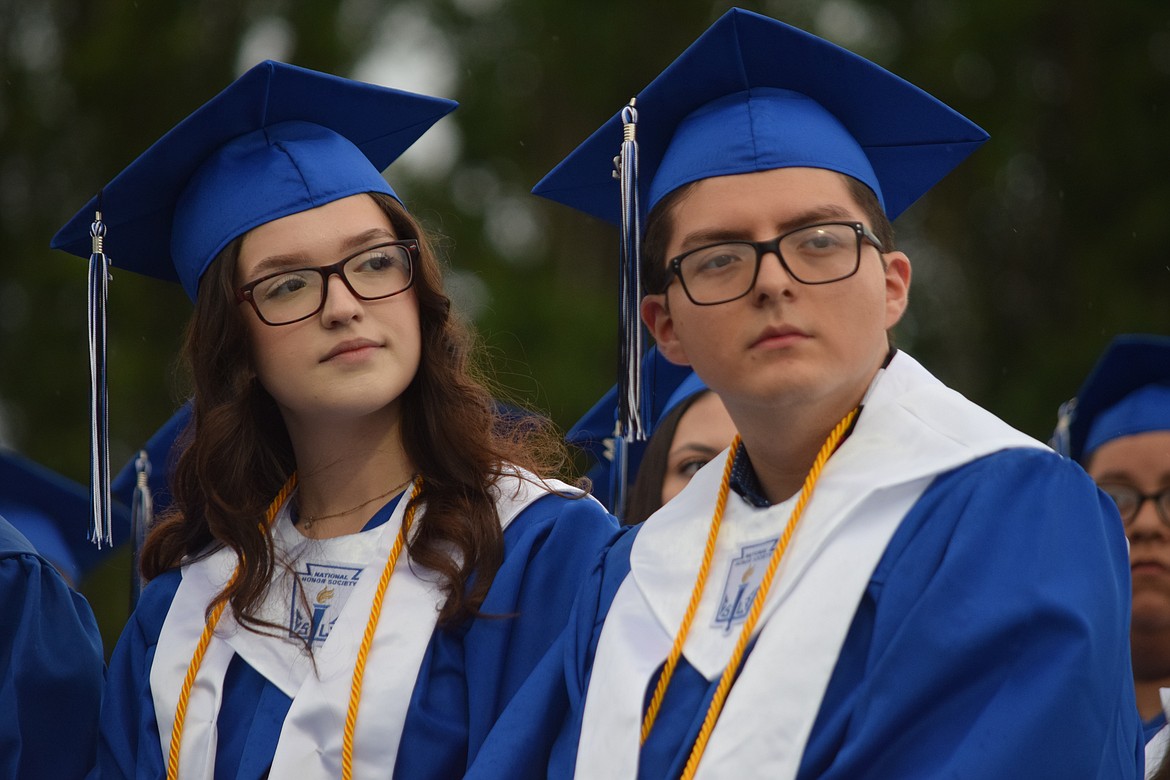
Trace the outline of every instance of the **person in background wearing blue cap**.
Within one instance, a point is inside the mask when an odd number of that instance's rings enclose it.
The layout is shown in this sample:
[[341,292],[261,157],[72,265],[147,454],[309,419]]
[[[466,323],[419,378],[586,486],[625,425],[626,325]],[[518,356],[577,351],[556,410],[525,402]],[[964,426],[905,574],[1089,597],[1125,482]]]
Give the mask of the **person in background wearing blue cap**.
[[[81,778],[94,760],[98,736],[98,719],[105,671],[102,642],[96,621],[88,602],[66,583],[65,573],[77,581],[98,553],[85,550],[74,556],[71,534],[84,541],[84,520],[88,513],[88,495],[80,485],[14,453],[0,453],[0,649],[0,778]],[[14,525],[20,524],[39,542],[36,547]]]
[[535,417],[510,425],[468,367],[474,359],[470,335],[452,311],[430,241],[379,173],[455,104],[266,61],[250,70],[165,135],[119,175],[59,232],[53,244],[87,258],[90,224],[99,210],[106,232],[103,248],[118,266],[180,281],[196,303],[184,349],[193,385],[192,430],[174,468],[171,511],[152,528],[141,556],[147,585],[112,657],[96,774],[101,777],[452,777],[461,774],[497,715],[566,622],[571,597],[594,556],[616,530],[612,517],[577,488],[539,476],[558,464],[561,445]]
[[[652,419],[647,441],[621,442],[617,430],[619,385],[612,386],[566,434],[566,441],[588,453],[594,462],[588,473],[594,495],[627,526],[641,522],[682,489],[699,468],[728,446],[735,434],[734,426],[721,402],[691,370],[667,362],[653,346],[642,358],[640,378],[643,388],[643,402]],[[624,465],[615,450],[625,443]]]
[[[579,596],[560,668],[543,668],[497,725],[489,748],[503,765],[520,739],[529,755],[513,758],[512,777],[542,771],[540,748],[557,731],[547,775],[586,778],[1139,778],[1143,746],[1130,677],[1128,559],[1115,508],[1081,469],[941,384],[908,354],[890,347],[888,333],[906,309],[912,267],[896,247],[889,222],[985,140],[985,132],[926,93],[854,54],[764,16],[733,9],[536,187],[534,192],[627,227],[646,209],[641,316],[665,357],[692,368],[722,399],[741,436],[660,511],[616,540]],[[619,145],[622,170],[612,176]]]
[[692,373],[672,394],[648,441],[632,485],[622,523],[637,524],[645,520],[684,488],[699,470],[728,447],[736,434],[735,426],[718,396],[712,392]]
[[1152,776],[1162,764],[1163,776],[1170,777],[1170,762],[1163,761],[1170,738],[1164,710],[1170,703],[1170,337],[1129,333],[1115,338],[1098,360],[1074,399],[1062,406],[1053,447],[1080,463],[1116,504],[1129,541],[1132,585],[1131,651],[1138,710],[1145,724],[1147,777]]

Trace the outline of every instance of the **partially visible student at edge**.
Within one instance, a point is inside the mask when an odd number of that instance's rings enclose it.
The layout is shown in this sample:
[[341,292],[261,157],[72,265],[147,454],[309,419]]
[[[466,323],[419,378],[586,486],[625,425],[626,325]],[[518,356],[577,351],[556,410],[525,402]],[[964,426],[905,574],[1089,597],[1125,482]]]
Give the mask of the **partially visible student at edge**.
[[105,556],[84,540],[90,498],[83,487],[48,468],[11,451],[0,449],[0,779],[34,778],[69,780],[84,777],[94,760],[105,671],[103,646],[95,617],[86,599],[73,589],[85,572]]
[[1129,542],[1132,577],[1131,649],[1137,705],[1146,737],[1146,777],[1170,778],[1170,761],[1164,760],[1170,740],[1165,711],[1170,704],[1170,337],[1150,334],[1126,334],[1115,337],[1099,358],[1073,400],[1062,406],[1052,444],[1059,451],[1078,462],[1116,504]]
[[576,587],[617,525],[597,502],[547,475],[563,464],[561,444],[541,419],[502,416],[481,381],[471,334],[451,309],[430,240],[379,173],[455,104],[267,61],[253,68],[174,128],[120,174],[58,233],[53,245],[89,257],[89,226],[99,205],[107,230],[105,249],[124,268],[181,282],[196,304],[183,351],[194,384],[193,417],[174,476],[172,509],[151,532],[142,556],[148,584],[112,656],[95,777],[457,778],[474,756],[493,722],[564,625]]
[[[1142,734],[1134,700],[1128,644],[1129,574],[1125,540],[1115,507],[1081,469],[943,385],[887,337],[906,309],[912,266],[895,244],[890,222],[986,139],[984,131],[929,95],[857,55],[766,17],[733,8],[636,97],[640,203],[646,210],[641,315],[662,354],[693,369],[722,399],[741,436],[665,507],[615,541],[580,594],[558,663],[543,664],[495,727],[473,775],[602,778],[1134,778],[1142,775]],[[621,111],[537,185],[535,192],[618,224],[623,212],[611,164],[623,136]]]

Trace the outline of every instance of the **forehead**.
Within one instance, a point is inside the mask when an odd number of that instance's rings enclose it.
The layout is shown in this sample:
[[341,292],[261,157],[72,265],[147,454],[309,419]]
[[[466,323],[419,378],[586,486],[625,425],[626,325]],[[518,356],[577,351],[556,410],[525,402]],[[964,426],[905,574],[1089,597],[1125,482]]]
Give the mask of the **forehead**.
[[1126,474],[1138,478],[1145,476],[1158,477],[1170,474],[1170,430],[1157,430],[1116,438],[1102,444],[1092,454],[1088,470],[1092,476],[1097,477],[1107,474]]
[[719,396],[712,391],[703,391],[702,395],[693,402],[679,420],[675,432],[674,445],[699,442],[710,442],[721,449],[729,443],[736,433],[735,425]]
[[725,229],[782,228],[795,225],[808,218],[847,219],[864,220],[864,212],[851,193],[847,178],[843,174],[819,168],[788,167],[759,172],[713,177],[698,181],[680,198],[673,211],[673,239],[696,230]]
[[354,240],[375,229],[383,231],[391,238],[396,237],[389,217],[369,195],[360,193],[268,222],[254,228],[244,235],[241,245],[238,266],[241,274],[245,276],[260,263],[275,257],[301,258],[319,264],[340,259],[342,254],[362,247],[354,246]]

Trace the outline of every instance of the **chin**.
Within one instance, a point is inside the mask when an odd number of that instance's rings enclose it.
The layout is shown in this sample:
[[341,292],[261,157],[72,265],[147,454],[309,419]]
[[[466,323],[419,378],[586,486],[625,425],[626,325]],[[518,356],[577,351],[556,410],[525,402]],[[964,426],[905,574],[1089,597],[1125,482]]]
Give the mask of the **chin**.
[[1134,591],[1132,606],[1132,625],[1135,630],[1151,631],[1156,630],[1170,630],[1170,593],[1162,592],[1152,592],[1144,589]]

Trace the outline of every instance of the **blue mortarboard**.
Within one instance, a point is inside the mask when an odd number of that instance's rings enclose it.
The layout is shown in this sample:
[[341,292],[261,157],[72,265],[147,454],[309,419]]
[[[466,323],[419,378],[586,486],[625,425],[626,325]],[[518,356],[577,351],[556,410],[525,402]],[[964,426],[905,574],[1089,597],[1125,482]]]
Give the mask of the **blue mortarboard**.
[[1150,335],[1126,334],[1115,338],[1098,360],[1076,397],[1062,406],[1052,444],[1059,451],[1083,464],[1098,447],[1112,439],[1157,430],[1170,430],[1170,338]]
[[[84,486],[46,467],[10,451],[0,451],[0,514],[29,540],[38,553],[54,564],[74,585],[113,551],[109,548],[98,549],[84,540],[90,509],[90,493]],[[115,507],[113,513],[114,524],[123,534],[129,525],[128,513],[121,507]]]
[[[593,494],[612,512],[620,512],[619,503],[625,487],[616,484],[615,473],[621,467],[615,460],[620,437],[617,430],[619,389],[615,384],[565,435],[568,442],[586,451],[595,463],[587,474],[593,483]],[[706,387],[689,367],[674,365],[663,357],[653,346],[643,357],[642,364],[643,397],[651,416],[652,425],[646,432],[648,436],[656,429],[662,418],[686,398]],[[638,470],[646,445],[645,441],[625,442],[626,482],[631,483]]]
[[[813,35],[759,14],[732,8],[636,96],[639,194],[646,214],[665,194],[686,183],[709,177],[791,167],[820,167],[845,173],[865,183],[877,193],[892,220],[989,138],[983,130],[921,89],[865,59]],[[623,119],[620,111],[535,186],[534,193],[614,223],[620,223],[619,182],[613,178],[613,157],[623,137]]]
[[[641,222],[663,197],[684,184],[711,177],[791,167],[813,167],[841,172],[867,184],[875,193],[892,220],[989,138],[981,128],[922,90],[865,59],[813,35],[759,14],[732,8],[623,108],[534,186],[533,192],[622,227],[619,296],[619,338],[625,376],[618,379],[623,388],[635,388],[643,335],[639,323]],[[622,435],[637,439],[641,426],[638,396],[623,389]]]
[[267,60],[251,69],[169,131],[110,182],[55,235],[52,246],[90,259],[90,312],[93,538],[100,544],[109,542],[108,448],[105,349],[105,307],[109,264],[166,280],[178,280],[193,300],[201,277],[212,260],[229,242],[258,225],[360,193],[379,192],[397,197],[380,173],[439,119],[457,107],[453,101],[404,92]]
[[200,277],[216,254],[233,239],[263,223],[361,192],[394,193],[380,173],[439,119],[457,107],[455,102],[355,81],[278,62],[267,61],[255,66],[168,132],[110,182],[56,234],[51,245],[87,259],[91,253],[90,226],[98,209],[108,230],[104,247],[115,266],[167,280],[178,280],[193,300]]

